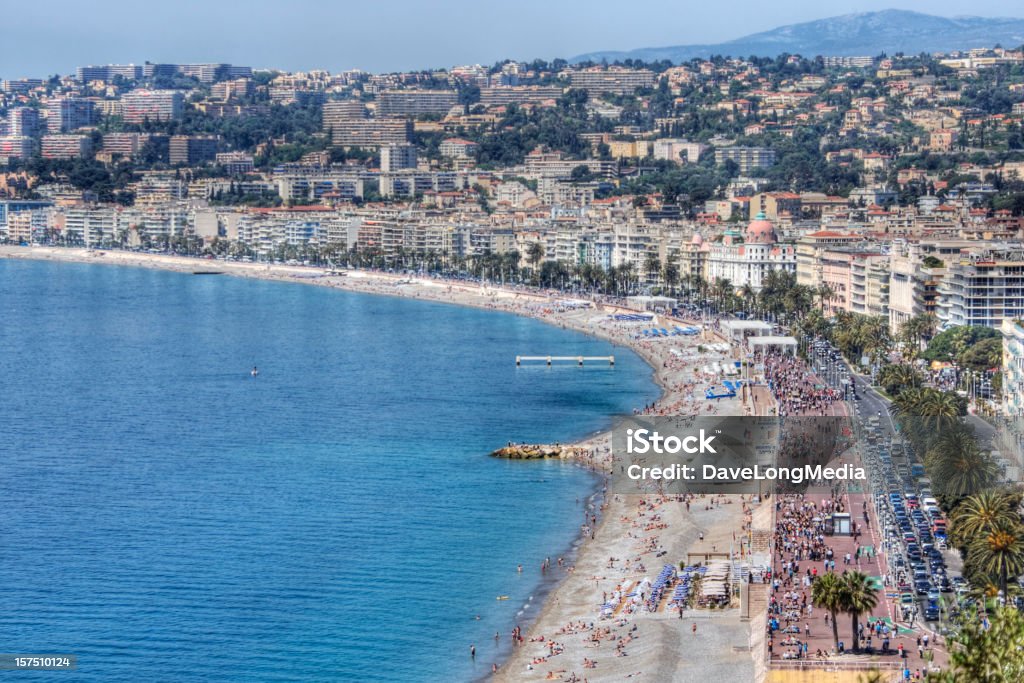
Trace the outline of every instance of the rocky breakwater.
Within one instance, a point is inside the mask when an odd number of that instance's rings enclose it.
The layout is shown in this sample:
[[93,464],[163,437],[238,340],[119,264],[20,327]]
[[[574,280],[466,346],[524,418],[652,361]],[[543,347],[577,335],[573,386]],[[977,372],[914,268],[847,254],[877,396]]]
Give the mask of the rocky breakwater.
[[497,449],[490,454],[494,457],[527,460],[538,459],[577,459],[587,454],[587,449],[577,446],[572,446],[557,444],[508,444],[507,446]]

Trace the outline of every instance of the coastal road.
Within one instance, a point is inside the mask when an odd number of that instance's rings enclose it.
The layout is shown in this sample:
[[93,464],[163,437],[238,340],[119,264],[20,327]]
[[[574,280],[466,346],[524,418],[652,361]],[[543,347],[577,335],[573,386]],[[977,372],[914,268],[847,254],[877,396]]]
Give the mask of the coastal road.
[[[819,357],[814,359],[816,367],[823,370],[819,375],[837,389],[844,389],[843,380],[848,381],[853,391],[850,398],[846,403],[852,417],[865,427],[872,418],[878,418],[878,435],[880,444],[890,444],[894,438],[900,435],[891,410],[892,402],[871,387],[869,378],[855,374],[849,364],[843,359],[828,361]],[[933,629],[935,625],[923,620],[927,598],[915,595],[917,606],[916,625],[935,634]],[[992,438],[995,429],[982,419],[971,416],[970,423],[974,425],[981,441]],[[883,531],[877,519],[869,531],[875,542],[875,547],[880,549],[884,548]],[[884,553],[879,553],[880,572],[888,573],[890,560]],[[871,500],[874,493],[885,493],[870,490],[864,492],[866,500]],[[945,553],[948,566],[958,566],[951,559],[949,553]],[[855,394],[858,400],[851,399]]]
[[[860,407],[858,414],[864,418],[881,413],[881,421],[888,431],[897,433],[891,410],[892,401],[878,393],[871,385],[868,376],[851,374],[851,382],[861,399],[851,403]],[[996,427],[987,421],[975,415],[967,415],[966,422],[974,427],[979,445],[990,448],[995,446]],[[841,363],[844,369],[849,372],[849,368],[844,359]]]
[[[864,423],[873,416],[877,417],[881,414],[879,421],[880,443],[886,443],[899,434],[891,412],[892,401],[880,394],[871,387],[869,377],[851,374],[851,382],[861,400],[848,402],[854,409],[854,415]],[[980,445],[992,447],[997,428],[983,419],[970,414],[967,418],[967,423],[973,425]],[[915,596],[919,614],[914,621],[917,626],[937,635],[935,629],[941,626],[941,622],[927,622],[922,619],[927,601],[925,597]],[[959,554],[951,549],[943,552],[951,576],[960,573],[961,569]],[[840,364],[849,372],[849,367],[843,359]],[[942,596],[948,601],[948,595]],[[882,545],[879,538],[879,547]]]
[[[868,376],[861,374],[831,346],[829,352],[835,352],[837,360],[830,360],[827,355],[814,355],[812,349],[812,364],[817,374],[829,385],[842,391],[845,387],[844,381],[847,381],[860,400],[849,402],[859,409],[858,414],[867,419],[872,415],[878,416],[890,432],[897,432],[891,412],[892,401],[879,393],[872,387]],[[996,426],[976,415],[969,415],[964,419],[974,428],[980,446],[990,448],[995,447]]]

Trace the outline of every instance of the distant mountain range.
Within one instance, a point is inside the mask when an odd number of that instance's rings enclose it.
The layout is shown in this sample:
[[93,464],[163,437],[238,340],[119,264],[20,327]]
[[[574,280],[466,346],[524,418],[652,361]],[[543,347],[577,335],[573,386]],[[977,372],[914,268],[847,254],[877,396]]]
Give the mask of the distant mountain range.
[[667,59],[676,62],[716,55],[739,57],[758,56],[773,57],[783,53],[798,54],[807,57],[822,55],[849,56],[875,56],[881,54],[936,52],[1000,45],[1009,49],[1024,45],[1024,19],[1010,18],[957,17],[949,18],[902,10],[885,10],[876,12],[857,13],[780,27],[718,44],[699,44],[617,51],[594,52],[574,57],[571,62],[607,60],[612,61],[630,58],[650,61]]

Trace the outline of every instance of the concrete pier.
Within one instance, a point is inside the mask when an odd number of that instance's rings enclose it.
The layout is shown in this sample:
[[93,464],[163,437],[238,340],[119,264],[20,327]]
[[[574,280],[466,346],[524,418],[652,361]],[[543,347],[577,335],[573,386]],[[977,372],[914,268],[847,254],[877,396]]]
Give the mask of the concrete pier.
[[614,356],[516,356],[516,363],[517,367],[526,362],[546,362],[547,366],[551,366],[554,362],[576,362],[578,366],[582,367],[585,362],[607,362],[609,366],[614,366],[615,362]]

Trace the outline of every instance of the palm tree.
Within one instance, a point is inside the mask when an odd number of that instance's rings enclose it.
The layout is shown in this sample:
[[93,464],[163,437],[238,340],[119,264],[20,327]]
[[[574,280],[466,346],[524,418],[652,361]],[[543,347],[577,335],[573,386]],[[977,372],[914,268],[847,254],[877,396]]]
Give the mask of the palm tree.
[[925,462],[933,482],[946,496],[961,497],[975,494],[987,488],[995,481],[999,469],[991,457],[979,448],[970,429],[962,426],[942,430],[934,441],[925,458]]
[[676,288],[680,280],[679,266],[671,259],[665,263],[662,272],[662,277],[664,282],[669,288],[670,296],[675,296]]
[[586,273],[587,280],[586,280],[588,288],[592,290],[599,290],[605,280],[606,274],[603,268],[599,265],[592,265]]
[[902,418],[912,418],[918,416],[918,405],[923,400],[924,388],[920,387],[911,387],[903,391],[893,400],[892,407],[894,413]]
[[826,283],[823,283],[813,291],[818,299],[819,308],[824,311],[826,308],[826,304],[830,303],[833,298],[835,298],[836,294],[835,290]]
[[971,539],[984,537],[996,529],[1019,519],[1017,511],[1020,504],[1021,495],[1018,491],[1000,490],[987,490],[967,497],[956,508],[951,518],[950,536],[957,547],[967,547]]
[[[770,270],[762,280],[762,286],[759,295],[762,310],[777,316],[787,309],[787,297],[796,286],[796,274],[781,270]],[[803,297],[801,293],[793,301]]]
[[518,251],[512,250],[504,254],[501,260],[501,269],[504,276],[511,280],[519,281],[521,255]]
[[757,301],[757,294],[752,285],[749,282],[744,284],[739,293],[739,296],[742,300],[742,304],[743,310],[749,313],[756,307]]
[[946,392],[928,387],[912,387],[901,392],[894,400],[894,408],[909,433],[925,433],[933,438],[944,430],[953,426],[964,411],[963,399],[954,392]]
[[860,316],[860,332],[862,339],[862,349],[877,360],[888,352],[891,342],[890,329],[888,321],[884,316]]
[[839,612],[845,611],[845,588],[842,579],[833,572],[829,571],[815,580],[812,587],[812,602],[814,606],[828,611],[831,616],[831,621],[835,647],[838,652],[839,640],[837,618]]
[[786,314],[800,320],[812,307],[813,303],[813,289],[805,285],[796,285],[789,288],[782,296],[782,305]]
[[698,273],[692,273],[688,278],[691,295],[695,293],[698,302],[702,302],[709,288],[707,281]]
[[962,413],[962,403],[960,397],[953,392],[947,392],[932,389],[923,393],[922,399],[918,405],[919,413],[922,417],[927,418],[927,423],[937,429],[953,423]]
[[877,359],[883,356],[888,352],[891,340],[887,320],[881,316],[869,316],[852,313],[839,309],[834,312],[835,343],[843,354],[852,361],[856,362],[866,353]]
[[545,253],[544,245],[538,241],[530,244],[527,249],[527,257],[532,266],[535,280],[538,274],[536,269],[544,257]]
[[808,335],[814,337],[827,337],[831,331],[831,325],[820,310],[813,309],[805,316],[793,327],[798,333]]
[[859,650],[859,640],[858,636],[859,618],[862,614],[869,613],[878,605],[878,596],[867,575],[858,571],[850,571],[843,574],[842,579],[844,590],[844,611],[851,615],[852,623],[852,636],[853,650]]
[[603,290],[608,293],[614,295],[618,294],[618,267],[612,265],[604,274]]
[[926,342],[933,338],[938,328],[938,320],[935,314],[931,313],[926,313],[918,316],[919,320],[917,324],[917,329],[922,339]]
[[920,314],[905,321],[900,328],[900,333],[905,345],[905,353],[908,358],[914,358],[920,352],[922,341],[929,339],[933,336],[937,326],[937,318],[932,314]]
[[623,292],[627,296],[633,292],[633,285],[637,282],[638,278],[635,265],[631,262],[627,262],[622,265],[619,270],[619,273],[623,283]]
[[1009,578],[1018,576],[1024,569],[1024,527],[1018,522],[999,524],[986,535],[975,539],[969,546],[967,560],[978,569],[998,578],[999,586],[1003,596],[1007,596]]
[[727,300],[732,294],[732,284],[727,278],[717,278],[711,288],[711,294],[717,304],[719,312],[725,309]]
[[883,366],[878,376],[878,383],[890,394],[898,397],[911,388],[920,388],[921,377],[912,365],[895,363]]
[[657,280],[661,273],[662,265],[659,255],[655,251],[651,251],[646,254],[644,264],[645,276],[648,284],[657,284]]

